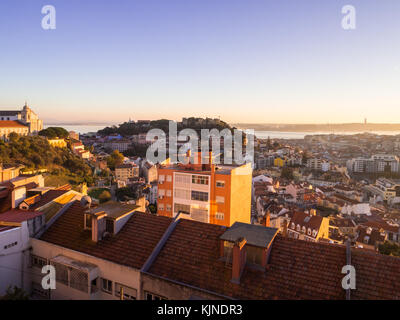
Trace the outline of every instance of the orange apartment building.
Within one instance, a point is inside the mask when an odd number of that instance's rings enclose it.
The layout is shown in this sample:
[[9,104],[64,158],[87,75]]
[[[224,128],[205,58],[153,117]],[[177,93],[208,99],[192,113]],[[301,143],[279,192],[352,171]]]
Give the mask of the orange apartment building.
[[167,164],[159,166],[158,175],[158,194],[157,199],[158,215],[174,217],[180,212],[186,213],[194,220],[214,224],[226,226],[230,226],[235,222],[251,223],[251,195],[252,169],[250,163],[239,166],[231,165],[199,164]]

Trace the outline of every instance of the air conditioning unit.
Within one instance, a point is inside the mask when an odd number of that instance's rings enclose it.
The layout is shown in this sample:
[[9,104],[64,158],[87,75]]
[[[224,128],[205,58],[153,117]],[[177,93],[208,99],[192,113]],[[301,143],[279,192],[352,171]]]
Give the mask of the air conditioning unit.
[[163,184],[165,182],[163,181],[159,181],[159,184]]
[[159,196],[159,199],[163,199],[165,197],[163,196]]

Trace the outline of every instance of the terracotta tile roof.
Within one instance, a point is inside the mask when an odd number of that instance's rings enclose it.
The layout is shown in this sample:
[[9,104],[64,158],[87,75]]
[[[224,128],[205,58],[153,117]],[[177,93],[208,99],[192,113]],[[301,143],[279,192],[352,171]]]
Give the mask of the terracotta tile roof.
[[55,199],[56,199],[64,194],[68,192],[68,190],[49,190],[49,191],[43,194],[40,198],[40,199],[35,201],[30,207],[31,210],[34,210],[43,206],[49,203]]
[[[386,238],[386,234],[384,232],[382,235],[379,229],[363,226],[358,226],[357,230],[358,234],[356,241],[362,243],[369,245],[373,245],[374,246],[379,243],[384,242]],[[366,232],[369,228],[370,233]]]
[[84,253],[120,264],[140,269],[149,256],[169,225],[172,220],[171,218],[136,212],[132,216],[120,231],[114,236],[100,241],[96,243],[91,240],[91,232],[84,230],[84,208],[82,208],[79,201],[75,201],[67,211],[60,217],[54,223],[43,235],[40,239],[63,247]]
[[[346,250],[344,246],[310,242],[299,240],[284,238],[278,235],[273,242],[269,263],[265,271],[257,270],[246,266],[240,280],[240,284],[232,284],[231,279],[231,270],[219,256],[219,237],[226,230],[224,227],[187,220],[181,220],[178,224],[149,270],[149,273],[211,291],[221,295],[228,296],[239,299],[345,299],[345,292],[341,285],[343,275],[340,270],[346,263]],[[352,299],[400,299],[400,259],[362,251],[354,249],[352,261],[357,273],[357,289],[351,292]]]
[[72,186],[70,184],[66,184],[61,186],[60,186],[55,189],[58,190],[68,190],[68,191],[72,189]]
[[[310,228],[313,230],[319,230],[322,222],[323,222],[323,217],[316,215],[308,215],[307,213],[301,212],[295,212],[292,217],[289,224],[288,228],[294,230],[296,230],[297,225],[299,224],[301,229],[303,226],[307,228],[306,229]],[[295,223],[295,228],[291,227],[292,223]]]
[[16,222],[18,223],[32,219],[43,214],[42,212],[34,211],[26,211],[17,209],[13,209],[0,214],[0,221],[9,222]]
[[369,221],[362,224],[363,225],[368,226],[374,228],[381,229],[394,233],[400,233],[400,227],[387,224],[386,222],[373,221]]
[[28,128],[27,126],[18,121],[8,120],[1,120],[0,123],[0,127],[5,128],[12,128],[16,127],[23,128]]
[[39,201],[40,201],[40,197],[41,198],[39,194],[37,194],[33,196],[25,199],[23,202],[27,204],[29,206],[33,205],[34,204]]
[[357,289],[352,292],[351,295],[353,299],[393,299],[400,300],[400,258],[378,254],[367,250],[362,250],[352,249],[352,263],[356,268],[356,274],[357,280],[356,285]]

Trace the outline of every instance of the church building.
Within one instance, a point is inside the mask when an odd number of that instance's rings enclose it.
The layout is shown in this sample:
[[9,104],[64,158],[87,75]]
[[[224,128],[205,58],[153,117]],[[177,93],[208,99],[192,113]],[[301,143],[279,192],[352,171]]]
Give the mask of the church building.
[[43,121],[39,119],[38,115],[25,103],[24,108],[20,111],[16,110],[10,111],[6,111],[0,110],[0,139],[8,139],[9,134],[13,132],[21,135],[36,134],[43,129]]

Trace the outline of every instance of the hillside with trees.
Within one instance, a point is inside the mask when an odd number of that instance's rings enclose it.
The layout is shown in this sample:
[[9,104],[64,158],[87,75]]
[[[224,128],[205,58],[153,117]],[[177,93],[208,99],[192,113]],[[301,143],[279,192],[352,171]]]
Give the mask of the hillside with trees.
[[39,136],[42,136],[46,137],[50,139],[59,138],[68,138],[69,136],[69,135],[68,131],[61,127],[49,127],[45,129],[44,129],[39,132]]
[[[112,134],[119,134],[122,136],[129,136],[141,133],[144,133],[152,129],[160,129],[167,133],[168,133],[169,129],[169,124],[170,120],[164,119],[157,120],[151,121],[149,125],[140,123],[130,122],[126,122],[121,124],[117,126],[107,127],[103,129],[98,131],[98,134],[104,136]],[[208,129],[216,129],[220,130],[227,129],[233,130],[234,128],[227,123],[221,120],[217,120],[211,119],[207,121],[207,119],[195,118],[187,118],[187,124],[183,124],[183,122],[177,122],[177,127],[178,131],[186,128],[190,128],[195,130]]]
[[75,185],[85,182],[89,185],[93,183],[93,177],[92,170],[88,164],[66,148],[57,148],[52,146],[48,143],[47,139],[39,136],[21,136],[11,133],[8,142],[0,141],[0,162],[12,164],[20,164],[24,166],[26,171],[42,169],[47,169],[48,173],[44,176],[46,180],[53,181],[58,184],[68,183]]

